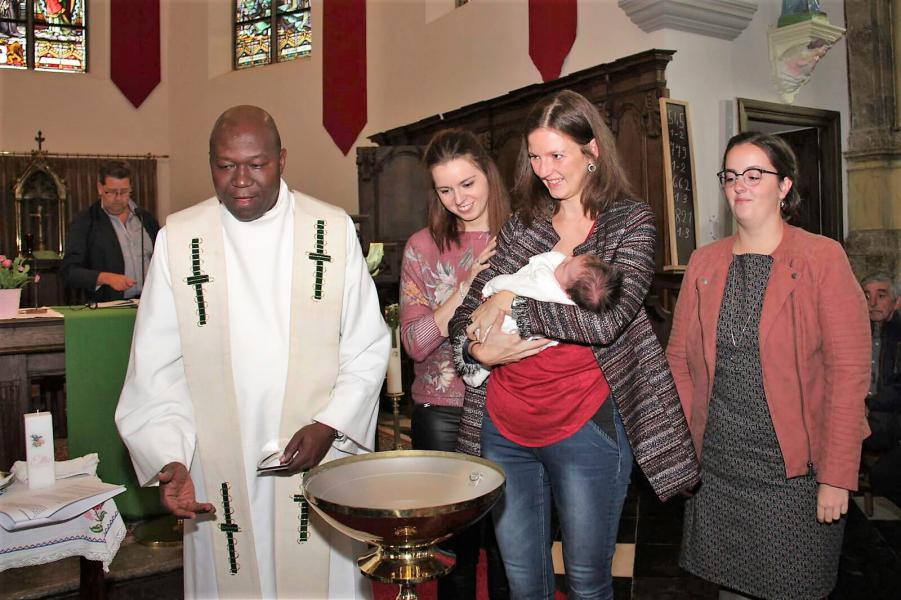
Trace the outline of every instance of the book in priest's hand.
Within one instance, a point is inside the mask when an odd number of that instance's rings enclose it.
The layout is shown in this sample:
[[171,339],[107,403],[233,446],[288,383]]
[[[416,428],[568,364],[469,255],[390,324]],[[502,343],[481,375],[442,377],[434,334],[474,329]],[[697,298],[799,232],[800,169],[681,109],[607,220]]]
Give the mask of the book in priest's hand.
[[286,471],[290,468],[290,464],[282,464],[280,461],[283,451],[279,450],[275,451],[267,451],[262,453],[257,464],[257,474],[274,473]]
[[10,486],[0,498],[0,527],[8,531],[13,531],[55,523],[63,522],[79,516],[125,490],[125,486],[105,483],[95,476],[83,475],[55,481],[55,485],[35,490],[21,484]]

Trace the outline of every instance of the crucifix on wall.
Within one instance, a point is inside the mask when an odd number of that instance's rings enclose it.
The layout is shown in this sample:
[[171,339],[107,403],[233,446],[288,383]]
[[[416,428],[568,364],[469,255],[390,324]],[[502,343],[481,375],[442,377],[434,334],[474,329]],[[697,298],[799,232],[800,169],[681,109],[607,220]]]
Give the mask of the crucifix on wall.
[[45,231],[45,220],[44,205],[38,204],[35,211],[27,214],[36,222],[32,231],[35,238],[35,243],[33,248],[30,249],[34,252],[37,251],[46,251],[47,249],[44,235]]

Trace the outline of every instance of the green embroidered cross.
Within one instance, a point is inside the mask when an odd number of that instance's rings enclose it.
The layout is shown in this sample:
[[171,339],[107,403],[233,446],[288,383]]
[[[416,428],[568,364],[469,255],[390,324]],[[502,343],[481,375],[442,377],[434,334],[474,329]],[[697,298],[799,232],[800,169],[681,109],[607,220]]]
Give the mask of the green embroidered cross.
[[308,257],[316,263],[313,300],[322,300],[322,292],[324,269],[324,262],[331,262],[331,256],[325,253],[325,220],[317,220],[315,227],[315,252],[308,252]]
[[232,575],[236,575],[240,567],[237,561],[236,542],[234,534],[241,531],[239,525],[232,520],[232,510],[230,504],[229,485],[226,481],[221,484],[221,491],[225,521],[217,526],[226,534],[227,541],[229,568]]
[[294,494],[292,497],[293,501],[298,503],[299,507],[299,522],[298,531],[299,535],[297,543],[299,544],[308,541],[309,506],[305,498],[302,494]]
[[200,266],[200,238],[193,238],[191,244],[192,276],[185,278],[185,282],[190,286],[194,286],[198,317],[198,325],[202,326],[206,324],[206,304],[204,298],[204,292],[202,285],[211,281],[209,276],[201,273]]

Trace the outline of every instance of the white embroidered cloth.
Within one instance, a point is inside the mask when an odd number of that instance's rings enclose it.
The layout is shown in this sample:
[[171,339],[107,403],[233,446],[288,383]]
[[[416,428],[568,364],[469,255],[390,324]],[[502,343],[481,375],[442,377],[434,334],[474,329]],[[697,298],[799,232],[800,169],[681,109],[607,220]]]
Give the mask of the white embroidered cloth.
[[[96,475],[97,467],[99,463],[99,458],[97,453],[91,453],[81,457],[65,461],[55,461],[54,465],[55,469],[55,479],[61,479],[82,475]],[[28,470],[26,461],[15,461],[11,469],[11,473],[17,482],[27,483],[28,479]]]
[[[83,556],[89,560],[102,562],[106,573],[126,534],[126,528],[114,500],[109,500],[68,521],[11,532],[0,528],[0,572],[12,568],[42,564],[74,556]],[[7,490],[11,490],[27,485],[16,481]]]

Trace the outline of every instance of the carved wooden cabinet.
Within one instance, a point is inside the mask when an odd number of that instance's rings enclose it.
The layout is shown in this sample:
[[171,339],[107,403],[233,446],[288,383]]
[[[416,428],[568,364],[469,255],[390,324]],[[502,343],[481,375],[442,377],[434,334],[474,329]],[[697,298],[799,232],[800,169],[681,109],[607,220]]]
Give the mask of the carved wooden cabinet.
[[398,301],[397,291],[403,247],[410,235],[426,225],[426,199],[429,192],[430,178],[421,164],[423,147],[403,145],[379,147],[357,148],[358,181],[361,213],[358,217],[360,232],[364,245],[374,241],[385,243],[385,255],[375,279],[383,305]]
[[[357,149],[360,212],[364,216],[360,230],[365,242],[378,241],[386,243],[385,267],[376,279],[381,289],[389,293],[393,285],[395,299],[403,245],[408,237],[426,224],[426,201],[430,180],[420,162],[423,147],[435,132],[448,127],[460,127],[475,132],[495,159],[507,185],[512,184],[515,163],[522,139],[520,125],[536,101],[559,90],[570,89],[583,94],[601,110],[616,139],[618,149],[636,195],[650,204],[657,220],[658,232],[656,262],[659,272],[669,259],[669,243],[665,226],[665,198],[662,139],[658,98],[670,96],[666,85],[665,70],[675,51],[649,50],[644,52],[577,72],[550,82],[528,86],[497,97],[376,134],[369,138],[380,146]],[[652,291],[651,305],[657,300]]]

